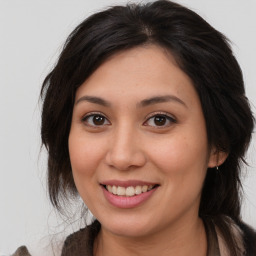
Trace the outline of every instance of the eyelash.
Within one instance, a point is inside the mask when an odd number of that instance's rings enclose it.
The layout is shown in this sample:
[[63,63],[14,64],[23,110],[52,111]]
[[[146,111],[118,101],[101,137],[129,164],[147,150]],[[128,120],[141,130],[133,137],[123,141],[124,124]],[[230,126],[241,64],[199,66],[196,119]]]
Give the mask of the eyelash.
[[[174,117],[169,114],[165,112],[159,112],[155,113],[152,113],[142,125],[154,127],[158,129],[165,128],[170,126],[172,125],[170,124],[177,123],[177,121]],[[103,126],[109,125],[111,124],[107,117],[101,113],[97,112],[90,113],[86,115],[82,118],[82,122],[86,124],[85,125],[95,128],[99,128]],[[162,125],[149,125],[147,124],[151,119],[159,117],[160,118],[164,118],[164,124]],[[97,117],[103,118],[103,123],[98,125],[94,124],[91,124],[87,121],[91,118],[94,118]],[[169,122],[168,126],[167,124],[166,126],[166,122]],[[108,123],[106,124],[105,122],[107,121]],[[101,119],[100,121],[102,121]],[[93,123],[93,120],[92,121]]]
[[[150,126],[150,125],[149,125],[145,124],[151,120],[149,119],[155,119],[156,117],[163,118],[165,119],[165,123],[162,125],[158,125],[160,126],[156,125],[151,125],[152,126],[158,129],[165,128],[171,126],[171,124],[176,123],[177,123],[177,121],[174,117],[169,114],[165,112],[158,112],[156,113],[152,113],[143,124],[143,125]],[[165,125],[166,121],[170,123],[167,126],[166,123]]]
[[[111,124],[108,120],[106,116],[101,113],[97,112],[92,112],[86,115],[82,118],[82,122],[86,124],[86,125],[94,128],[98,128],[106,125],[110,125]],[[99,117],[104,118],[104,124],[107,119],[108,123],[108,124],[97,125],[93,124],[89,124],[88,121],[89,118],[93,118],[94,117]]]

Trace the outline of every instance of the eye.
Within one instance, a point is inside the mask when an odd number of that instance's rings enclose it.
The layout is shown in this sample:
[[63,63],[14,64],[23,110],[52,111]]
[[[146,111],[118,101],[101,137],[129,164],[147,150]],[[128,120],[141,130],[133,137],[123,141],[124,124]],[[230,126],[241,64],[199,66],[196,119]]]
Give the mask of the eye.
[[172,117],[166,114],[156,114],[147,119],[147,121],[143,124],[147,126],[157,127],[161,128],[162,127],[167,127],[171,125],[172,123],[176,123],[177,121]]
[[101,126],[109,125],[110,123],[106,117],[101,114],[94,113],[96,114],[88,114],[84,117],[83,118],[82,120],[86,125],[94,127]]

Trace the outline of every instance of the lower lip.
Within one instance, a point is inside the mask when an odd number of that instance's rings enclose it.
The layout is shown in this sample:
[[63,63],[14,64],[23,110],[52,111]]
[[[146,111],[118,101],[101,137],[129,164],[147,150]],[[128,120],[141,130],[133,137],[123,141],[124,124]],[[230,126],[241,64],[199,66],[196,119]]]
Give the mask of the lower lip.
[[150,198],[155,191],[156,191],[157,187],[147,192],[142,193],[138,195],[127,197],[114,195],[108,191],[103,187],[102,187],[104,195],[108,202],[114,206],[120,208],[132,208],[136,207],[140,205]]

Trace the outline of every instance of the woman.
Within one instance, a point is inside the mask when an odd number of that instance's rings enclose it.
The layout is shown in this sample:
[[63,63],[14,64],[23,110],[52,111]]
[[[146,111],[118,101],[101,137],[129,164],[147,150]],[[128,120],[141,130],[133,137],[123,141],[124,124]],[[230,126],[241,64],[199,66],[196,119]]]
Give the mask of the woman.
[[79,195],[96,219],[91,225],[69,236],[66,240],[62,250],[62,256],[71,255],[196,255],[200,256],[225,255],[256,255],[256,233],[242,222],[240,215],[240,166],[251,138],[254,121],[244,90],[243,80],[240,68],[225,37],[192,11],[173,2],[161,0],[142,5],[116,6],[93,15],[80,24],[69,36],[55,68],[45,79],[42,89],[43,105],[41,134],[43,143],[48,151],[48,183],[51,202],[58,210],[64,210],[61,201]]

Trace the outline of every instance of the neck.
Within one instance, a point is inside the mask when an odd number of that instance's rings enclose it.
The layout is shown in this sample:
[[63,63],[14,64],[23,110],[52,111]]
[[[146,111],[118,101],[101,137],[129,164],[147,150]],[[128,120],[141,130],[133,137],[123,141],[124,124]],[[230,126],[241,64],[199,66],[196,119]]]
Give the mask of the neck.
[[179,227],[169,227],[164,230],[140,237],[129,237],[119,236],[110,232],[102,227],[100,232],[95,242],[94,249],[94,255],[99,256],[126,256],[130,255],[143,256],[153,256],[157,255],[166,256],[206,256],[207,252],[207,240],[204,225],[201,219],[197,218],[194,222],[188,222],[190,223]]

